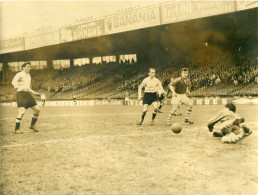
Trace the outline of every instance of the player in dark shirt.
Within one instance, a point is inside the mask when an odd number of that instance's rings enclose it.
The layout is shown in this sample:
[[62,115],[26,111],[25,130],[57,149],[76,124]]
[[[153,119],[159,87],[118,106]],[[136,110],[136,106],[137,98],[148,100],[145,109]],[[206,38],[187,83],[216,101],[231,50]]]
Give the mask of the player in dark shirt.
[[171,100],[172,107],[167,120],[167,125],[171,125],[171,121],[172,117],[175,113],[178,108],[179,105],[184,104],[187,106],[187,110],[185,119],[185,123],[188,124],[192,124],[195,122],[190,121],[190,115],[192,111],[193,104],[191,100],[187,95],[191,94],[190,93],[188,89],[189,84],[190,86],[190,80],[186,77],[188,77],[189,71],[187,68],[183,68],[181,71],[181,77],[180,77],[176,79],[171,83],[170,83],[169,87],[173,94],[172,101]]

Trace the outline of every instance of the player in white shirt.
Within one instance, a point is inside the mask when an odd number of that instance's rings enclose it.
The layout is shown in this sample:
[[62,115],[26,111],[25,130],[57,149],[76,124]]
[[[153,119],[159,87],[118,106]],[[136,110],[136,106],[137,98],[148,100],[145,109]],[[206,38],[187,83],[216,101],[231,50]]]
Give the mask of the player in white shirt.
[[20,123],[25,113],[26,109],[30,108],[34,111],[30,127],[30,129],[34,131],[34,132],[38,132],[38,131],[35,127],[35,125],[37,121],[40,110],[36,102],[32,96],[31,97],[31,93],[35,95],[40,96],[40,93],[38,93],[34,91],[30,88],[31,80],[30,71],[31,67],[30,63],[26,63],[22,65],[22,71],[16,74],[12,81],[12,84],[17,91],[16,97],[17,99],[18,114],[16,120],[15,131],[13,132],[18,133],[23,133],[19,131],[20,127]]
[[143,102],[143,109],[141,119],[139,123],[136,124],[138,125],[142,125],[143,122],[149,106],[153,104],[154,110],[152,116],[152,120],[150,124],[151,125],[155,124],[154,123],[154,120],[157,114],[158,110],[158,101],[159,95],[158,93],[159,91],[162,87],[161,83],[159,79],[155,78],[155,70],[154,68],[150,68],[149,71],[149,77],[145,78],[140,85],[138,89],[138,98],[139,100],[142,99],[142,88],[145,88]]

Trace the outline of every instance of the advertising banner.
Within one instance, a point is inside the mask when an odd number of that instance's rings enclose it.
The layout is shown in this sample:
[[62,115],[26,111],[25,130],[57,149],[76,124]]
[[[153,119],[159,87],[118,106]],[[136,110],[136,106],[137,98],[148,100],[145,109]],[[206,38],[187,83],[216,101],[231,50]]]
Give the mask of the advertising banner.
[[0,54],[13,52],[22,51],[24,50],[24,38],[22,37],[17,37],[19,38],[14,38],[0,41]]
[[105,34],[111,34],[115,33],[122,32],[139,29],[154,26],[160,25],[160,16],[159,7],[152,7],[154,8],[149,8],[147,9],[130,12],[113,16],[105,19]]
[[95,37],[104,35],[104,20],[97,20],[99,21],[94,21],[87,23],[80,24],[66,27],[60,29],[60,38],[62,43],[64,42],[68,42],[72,41],[85,39]]
[[257,9],[258,5],[258,1],[257,0],[253,1],[247,0],[243,0],[239,1],[236,1],[237,7],[237,11],[245,10],[247,9],[251,9],[256,7]]
[[26,37],[25,38],[25,50],[27,50],[41,47],[46,46],[58,44],[60,43],[60,39],[59,32],[57,29],[57,31],[47,32],[40,34],[30,36]]
[[221,0],[217,1],[193,1],[189,2],[185,1],[172,2],[161,6],[161,23],[164,24],[173,23],[181,21],[189,20],[193,19],[200,18],[217,15],[228,13],[236,11],[236,7],[235,2],[231,1],[224,1]]
[[193,6],[194,16],[195,14],[197,18],[201,18],[204,17],[217,15],[224,14],[232,12],[235,12],[236,10],[235,2],[233,1],[225,1],[220,0],[216,1],[193,1]]
[[189,2],[184,1],[180,2],[172,2],[161,6],[161,23],[164,24],[173,23],[181,21],[189,20],[195,17],[192,8],[192,2]]

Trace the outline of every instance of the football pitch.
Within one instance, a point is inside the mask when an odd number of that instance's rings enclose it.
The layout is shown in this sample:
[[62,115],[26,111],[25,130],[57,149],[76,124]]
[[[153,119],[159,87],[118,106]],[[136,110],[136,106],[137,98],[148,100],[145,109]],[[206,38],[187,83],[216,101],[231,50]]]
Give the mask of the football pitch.
[[[31,109],[26,112],[21,124],[21,130],[25,133],[19,134],[13,133],[17,111],[17,107],[0,107],[0,139],[1,159],[0,170],[1,174],[0,193],[5,195],[18,194],[60,194],[64,195],[79,194],[130,194],[165,195],[170,194],[181,195],[196,194],[237,195],[258,194],[258,145],[257,141],[258,135],[257,131],[258,105],[237,105],[237,112],[245,118],[253,133],[235,144],[223,144],[220,139],[212,137],[206,126],[207,121],[217,112],[225,106],[221,105],[200,105],[194,106],[191,119],[195,122],[194,125],[184,125],[181,134],[174,134],[165,123],[171,106],[167,105],[162,108],[163,113],[157,115],[154,126],[150,126],[152,107],[148,111],[142,126],[135,125],[141,116],[142,106],[101,106],[41,107],[41,111],[37,126],[39,132],[35,133],[28,129],[32,115]],[[172,121],[183,123],[186,108],[182,105],[183,116],[175,116]]]

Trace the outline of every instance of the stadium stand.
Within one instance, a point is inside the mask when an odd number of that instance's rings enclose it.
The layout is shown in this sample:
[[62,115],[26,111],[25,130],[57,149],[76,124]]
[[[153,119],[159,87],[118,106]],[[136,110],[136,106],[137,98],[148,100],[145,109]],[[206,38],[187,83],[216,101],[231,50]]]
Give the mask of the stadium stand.
[[[136,63],[127,65],[116,63],[92,65],[87,65],[58,70],[52,70],[48,69],[40,70],[32,70],[31,75],[33,78],[32,88],[45,93],[49,99],[72,99],[72,95],[76,95],[77,99],[106,98],[123,98],[125,91],[129,92],[131,97],[137,98],[137,89],[143,78],[147,76],[147,72],[148,68],[152,67],[156,68],[157,76],[162,82],[165,89],[167,89],[171,77],[175,78],[179,76],[181,67],[190,67],[191,90],[193,96],[207,96],[230,95],[258,95],[257,75],[258,71],[257,67],[253,61],[243,56],[240,56],[242,66],[238,66],[234,63],[233,56],[214,56],[210,61],[209,66],[191,62],[190,64],[182,63],[182,58],[166,64],[144,64]],[[15,72],[7,72],[9,80],[1,85],[1,100],[10,100],[15,98],[14,91],[10,84]]]

